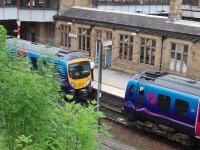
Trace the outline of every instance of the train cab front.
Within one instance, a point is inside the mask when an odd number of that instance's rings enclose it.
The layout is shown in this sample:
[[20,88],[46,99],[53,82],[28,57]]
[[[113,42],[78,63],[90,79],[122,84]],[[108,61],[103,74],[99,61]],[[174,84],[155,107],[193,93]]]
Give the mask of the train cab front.
[[91,74],[90,63],[88,59],[86,58],[80,58],[69,62],[68,67],[68,80],[70,85],[72,89],[72,93],[74,93],[74,96],[83,97],[89,96],[87,95],[92,91],[91,82]]

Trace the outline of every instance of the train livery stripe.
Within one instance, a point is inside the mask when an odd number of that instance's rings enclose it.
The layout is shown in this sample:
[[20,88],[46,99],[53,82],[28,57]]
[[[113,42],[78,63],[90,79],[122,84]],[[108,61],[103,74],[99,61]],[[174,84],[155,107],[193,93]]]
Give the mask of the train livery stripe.
[[182,122],[181,122],[168,117],[163,116],[149,111],[149,110],[145,108],[140,108],[142,109],[137,109],[135,110],[139,112],[140,111],[141,111],[146,113],[152,116],[157,117],[158,117],[169,120],[176,123],[186,126],[191,128],[195,128],[196,127]]
[[195,128],[195,126],[191,125],[178,121],[171,118],[160,115],[152,112],[145,108],[138,108],[140,109],[136,108],[130,101],[131,105],[136,112],[143,112],[147,114],[152,116],[161,118],[166,119],[179,124],[192,128]]

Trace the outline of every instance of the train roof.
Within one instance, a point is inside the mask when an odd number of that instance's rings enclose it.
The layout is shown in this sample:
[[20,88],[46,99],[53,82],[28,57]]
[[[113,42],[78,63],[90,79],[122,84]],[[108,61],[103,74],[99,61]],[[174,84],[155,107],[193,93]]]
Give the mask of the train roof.
[[79,58],[87,58],[87,55],[79,52],[78,51],[66,50],[59,48],[37,43],[35,43],[28,41],[20,39],[12,38],[8,38],[7,40],[8,46],[12,46],[17,48],[21,48],[21,49],[30,51],[44,55],[52,57],[56,57],[62,59],[66,61],[68,61]]
[[145,71],[140,73],[139,73],[134,76],[133,79],[141,81],[147,82],[164,87],[175,90],[180,91],[185,93],[194,95],[200,97],[200,82],[198,81],[193,80],[186,78],[181,77],[173,75],[170,75],[165,72],[149,71]]

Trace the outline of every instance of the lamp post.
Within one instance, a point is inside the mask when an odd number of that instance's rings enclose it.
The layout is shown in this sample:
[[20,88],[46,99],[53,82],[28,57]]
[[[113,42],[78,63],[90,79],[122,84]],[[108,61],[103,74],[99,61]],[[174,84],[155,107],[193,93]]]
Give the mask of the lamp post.
[[101,91],[102,77],[102,48],[103,48],[101,43],[101,46],[99,50],[99,54],[98,65],[98,82],[97,97],[97,111],[99,111],[100,101],[101,95]]
[[[101,90],[102,86],[102,53],[103,49],[105,49],[109,47],[110,46],[112,46],[113,42],[112,44],[112,40],[110,40],[102,42],[103,46],[101,45],[100,49],[99,50],[99,54],[98,59],[99,57],[98,62],[98,82],[97,97],[97,111],[99,111],[100,101],[101,96],[102,94]],[[139,31],[140,30],[136,30],[136,32],[132,32],[131,35],[132,36],[137,36],[137,35]]]
[[97,111],[99,111],[100,101],[101,96],[102,94],[101,90],[102,86],[102,52],[104,48],[105,50],[108,46],[112,46],[112,41],[104,41],[104,43],[103,41],[99,50],[99,54],[98,65],[98,82],[97,97]]
[[163,49],[164,41],[167,37],[167,35],[166,34],[162,34],[161,37],[161,48],[160,61],[159,71],[162,71],[162,65],[163,53]]

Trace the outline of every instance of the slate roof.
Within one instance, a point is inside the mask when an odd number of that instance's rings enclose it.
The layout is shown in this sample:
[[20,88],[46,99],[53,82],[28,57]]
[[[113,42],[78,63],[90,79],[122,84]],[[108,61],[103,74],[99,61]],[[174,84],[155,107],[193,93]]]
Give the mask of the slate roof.
[[108,11],[104,10],[104,11],[92,8],[74,7],[58,16],[55,16],[54,19],[57,20],[61,19],[62,20],[70,20],[79,21],[83,23],[93,24],[98,25],[104,25],[104,26],[109,24],[114,26],[116,28],[129,27],[126,29],[130,28],[139,29],[139,31],[149,31],[153,30],[154,32],[156,31],[168,34],[174,34],[174,36],[178,36],[178,34],[183,35],[187,37],[199,39],[200,37],[200,22],[186,21],[170,22],[167,17],[163,17],[148,15],[129,13],[116,12],[112,11]]

